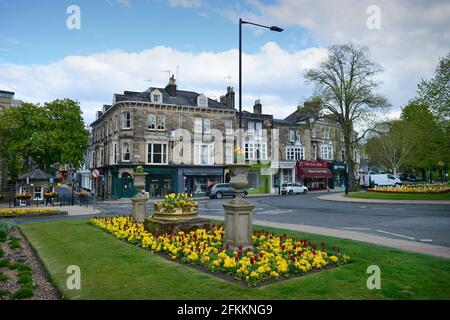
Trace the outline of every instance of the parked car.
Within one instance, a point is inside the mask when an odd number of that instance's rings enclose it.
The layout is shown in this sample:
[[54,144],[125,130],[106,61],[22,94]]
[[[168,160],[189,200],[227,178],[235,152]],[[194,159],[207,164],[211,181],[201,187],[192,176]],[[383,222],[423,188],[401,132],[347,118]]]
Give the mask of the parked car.
[[397,177],[402,181],[404,181],[408,180],[409,176],[407,173],[399,173]]
[[305,194],[308,192],[308,188],[300,183],[287,183],[283,184],[282,185],[281,190],[281,194],[284,195],[289,194],[289,195],[302,193]]
[[[216,184],[212,186],[206,190],[206,196],[208,196],[212,199],[216,198],[219,199],[223,198],[225,196],[230,196],[234,197],[235,195],[234,191],[235,192],[234,188],[231,187],[229,183],[219,183],[221,184]],[[241,191],[241,197],[246,197],[248,193],[247,190],[245,190]]]
[[411,175],[407,177],[407,180],[410,181],[414,182],[418,180],[417,179],[416,176],[412,175]]
[[392,174],[372,174],[374,175],[370,175],[371,183],[372,187],[383,186],[392,186],[397,187],[402,185],[402,183],[400,179],[399,178],[395,178]]

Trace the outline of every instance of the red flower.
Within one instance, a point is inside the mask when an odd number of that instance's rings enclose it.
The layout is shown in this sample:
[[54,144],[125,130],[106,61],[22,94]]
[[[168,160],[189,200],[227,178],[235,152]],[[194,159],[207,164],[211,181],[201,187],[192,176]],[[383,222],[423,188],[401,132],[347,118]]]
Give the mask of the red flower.
[[291,255],[290,258],[291,261],[294,262],[295,262],[295,257]]
[[263,256],[263,253],[261,253],[259,254],[260,258],[263,258],[264,254]]
[[238,247],[240,251],[242,250],[243,246],[241,245]]
[[239,258],[237,257],[235,257],[235,261],[238,262]]
[[255,260],[252,256],[250,259],[250,263],[253,265],[255,262]]
[[297,251],[297,255],[300,256],[302,255],[302,251],[298,250],[300,251]]

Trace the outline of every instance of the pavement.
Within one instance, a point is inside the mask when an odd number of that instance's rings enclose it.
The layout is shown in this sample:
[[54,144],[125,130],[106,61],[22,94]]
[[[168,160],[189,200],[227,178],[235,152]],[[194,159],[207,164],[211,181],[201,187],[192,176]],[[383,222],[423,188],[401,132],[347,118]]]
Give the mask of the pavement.
[[365,203],[393,204],[399,204],[420,205],[450,205],[450,201],[432,200],[389,200],[371,199],[367,199],[353,198],[345,197],[345,193],[339,192],[340,193],[335,193],[324,195],[317,197],[318,199],[322,200],[342,202]]
[[[284,229],[308,233],[316,234],[341,238],[368,243],[406,251],[450,259],[450,247],[429,244],[398,239],[393,239],[381,236],[371,235],[365,233],[347,230],[343,230],[312,226],[295,224],[271,222],[260,220],[252,220],[253,224],[256,225]],[[214,217],[214,219],[223,221],[225,217]],[[208,218],[212,218],[209,216],[205,216],[201,215],[201,217]]]

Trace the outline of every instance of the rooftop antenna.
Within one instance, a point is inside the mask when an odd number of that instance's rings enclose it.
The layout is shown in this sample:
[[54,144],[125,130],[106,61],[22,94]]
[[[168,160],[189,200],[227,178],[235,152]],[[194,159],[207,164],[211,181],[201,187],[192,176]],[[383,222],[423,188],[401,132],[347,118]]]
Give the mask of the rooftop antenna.
[[229,81],[229,85],[231,88],[231,76],[229,75],[223,78],[227,78]]
[[167,72],[168,73],[168,77],[170,80],[171,71],[169,70],[163,70],[159,72]]

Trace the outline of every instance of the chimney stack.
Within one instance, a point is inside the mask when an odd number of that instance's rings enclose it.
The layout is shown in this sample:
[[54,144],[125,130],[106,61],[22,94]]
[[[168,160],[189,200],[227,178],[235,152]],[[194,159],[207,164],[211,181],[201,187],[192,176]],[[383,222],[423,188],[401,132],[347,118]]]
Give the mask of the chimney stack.
[[233,89],[233,87],[229,86],[227,88],[227,92],[225,96],[221,96],[220,98],[220,102],[226,105],[228,108],[233,109],[235,108],[235,93]]
[[175,97],[177,92],[176,78],[175,80],[173,73],[169,80],[169,84],[165,87],[166,92],[170,95],[169,96]]
[[254,105],[253,108],[253,113],[256,114],[262,114],[262,105],[260,99],[259,99],[257,100],[256,100]]

